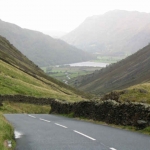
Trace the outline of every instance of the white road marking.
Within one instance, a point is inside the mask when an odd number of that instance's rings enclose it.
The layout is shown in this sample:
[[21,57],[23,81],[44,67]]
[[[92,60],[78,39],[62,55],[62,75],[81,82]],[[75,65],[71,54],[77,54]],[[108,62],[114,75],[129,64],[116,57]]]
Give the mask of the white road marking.
[[37,118],[35,116],[29,115],[27,115],[33,118]]
[[112,148],[109,149],[112,150],[116,150],[118,149]]
[[54,124],[62,127],[65,128],[67,128],[67,127],[57,123]]
[[14,132],[15,138],[16,139],[21,138],[22,135],[23,134],[15,130]]
[[51,122],[51,121],[40,118],[40,120],[47,122]]
[[8,144],[8,147],[11,148],[12,146],[12,144]]
[[7,141],[8,147],[11,148],[12,146],[12,142],[11,141]]
[[97,140],[93,138],[82,133],[75,130],[73,131],[81,135],[94,141],[95,140]]

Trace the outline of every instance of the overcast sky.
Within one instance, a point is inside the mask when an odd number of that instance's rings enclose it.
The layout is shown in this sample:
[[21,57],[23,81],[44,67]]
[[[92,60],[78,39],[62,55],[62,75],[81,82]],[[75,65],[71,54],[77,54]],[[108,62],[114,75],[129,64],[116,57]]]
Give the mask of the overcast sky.
[[128,10],[132,11],[134,10],[142,12],[150,12],[150,1],[148,0],[0,0],[0,19],[4,21],[10,22],[18,25],[24,28],[41,31],[54,31],[63,31],[68,32],[74,29],[88,17],[90,16],[103,14],[104,13],[110,10],[118,9],[123,10]]

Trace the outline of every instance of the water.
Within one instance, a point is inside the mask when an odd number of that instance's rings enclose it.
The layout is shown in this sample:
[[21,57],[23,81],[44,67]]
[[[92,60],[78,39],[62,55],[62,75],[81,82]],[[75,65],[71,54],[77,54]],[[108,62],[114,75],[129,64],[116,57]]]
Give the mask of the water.
[[83,62],[68,64],[73,67],[79,66],[78,67],[88,66],[86,67],[105,67],[109,64],[107,63],[102,63],[94,62],[86,61],[88,62]]

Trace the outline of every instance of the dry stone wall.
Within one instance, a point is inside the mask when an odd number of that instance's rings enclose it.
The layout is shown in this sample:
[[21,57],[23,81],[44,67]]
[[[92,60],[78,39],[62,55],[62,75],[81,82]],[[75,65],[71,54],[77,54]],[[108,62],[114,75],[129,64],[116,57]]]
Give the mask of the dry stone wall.
[[4,102],[2,101],[7,101],[8,100],[14,102],[19,102],[32,104],[43,105],[50,105],[52,100],[55,100],[52,98],[38,98],[29,96],[17,95],[0,95],[0,103]]
[[0,103],[2,107],[2,102],[7,100],[15,102],[20,102],[33,104],[44,105],[50,105],[51,107],[50,113],[65,114],[72,114],[74,118],[75,117],[79,117],[96,120],[97,121],[103,121],[107,123],[120,125],[129,126],[135,126],[139,128],[143,128],[149,126],[150,126],[150,105],[143,104],[139,103],[120,103],[113,100],[101,101],[102,102],[94,101],[83,101],[72,103],[63,102],[52,98],[37,98],[28,96],[16,95],[15,96],[11,95],[0,95]]
[[89,119],[91,119],[99,121],[103,121],[107,123],[120,125],[131,126],[136,126],[139,128],[143,128],[150,125],[150,105],[146,105],[137,103],[119,103],[115,101],[111,100],[99,102],[93,101],[84,101],[73,103],[64,103],[56,100],[51,103],[51,109],[50,113],[67,114],[72,114],[74,118],[75,117],[81,117]]

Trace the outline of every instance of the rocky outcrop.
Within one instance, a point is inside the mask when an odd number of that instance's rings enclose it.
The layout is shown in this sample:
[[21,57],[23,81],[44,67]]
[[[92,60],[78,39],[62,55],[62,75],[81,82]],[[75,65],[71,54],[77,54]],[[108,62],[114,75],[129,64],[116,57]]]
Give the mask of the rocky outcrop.
[[145,128],[147,125],[149,123],[144,120],[138,120],[137,123],[137,127],[140,129]]
[[101,99],[102,100],[110,100],[108,99],[114,100],[118,102],[119,102],[119,99],[120,95],[124,94],[124,93],[128,91],[113,91],[109,93],[104,95]]
[[[121,125],[137,126],[139,128],[143,128],[150,125],[150,105],[146,105],[138,103],[119,103],[113,100],[110,100],[106,101],[99,102],[93,101],[84,101],[73,103],[66,103],[58,101],[53,101],[51,104],[51,109],[50,113],[67,114],[73,114],[73,117],[81,117],[89,119],[91,119],[99,121],[103,121],[107,123]],[[142,123],[141,121],[142,119]]]

